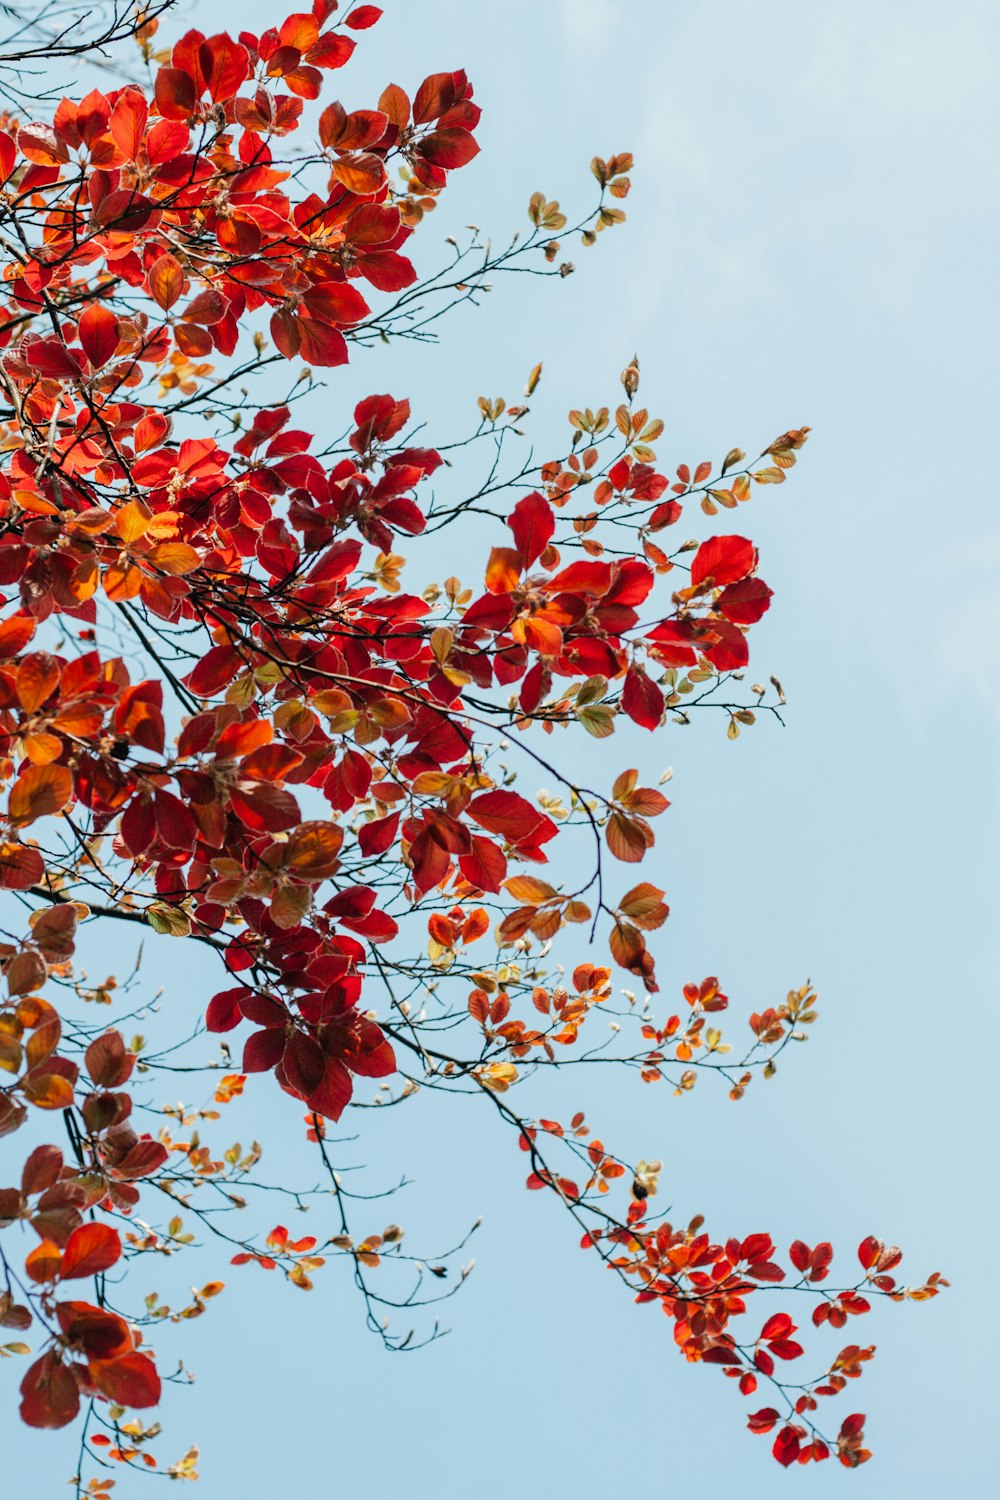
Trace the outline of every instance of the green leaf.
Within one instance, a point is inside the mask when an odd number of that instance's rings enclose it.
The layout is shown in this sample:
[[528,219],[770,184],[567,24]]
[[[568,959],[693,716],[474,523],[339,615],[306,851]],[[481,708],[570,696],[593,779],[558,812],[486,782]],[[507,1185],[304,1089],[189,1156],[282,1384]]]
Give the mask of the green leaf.
[[577,710],[577,717],[589,734],[596,738],[601,739],[608,737],[614,733],[614,713],[610,705],[596,704],[589,704]]

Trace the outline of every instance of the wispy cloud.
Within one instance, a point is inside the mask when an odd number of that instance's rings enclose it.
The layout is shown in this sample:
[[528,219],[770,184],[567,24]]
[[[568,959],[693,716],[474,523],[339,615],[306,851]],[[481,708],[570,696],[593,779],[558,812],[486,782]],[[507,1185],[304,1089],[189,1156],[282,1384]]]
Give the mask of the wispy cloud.
[[[869,0],[847,0],[832,11],[791,0],[774,0],[760,8],[734,3],[684,4],[662,10],[659,25],[641,4],[627,32],[623,62],[634,74],[641,125],[642,170],[653,171],[663,190],[660,219],[675,291],[679,276],[722,311],[720,299],[776,304],[784,301],[793,257],[802,271],[835,268],[838,283],[892,313],[910,316],[923,294],[922,280],[934,261],[993,214],[996,188],[995,143],[1000,133],[1000,14],[993,3],[871,5]],[[592,7],[608,28],[616,26],[613,5]],[[569,2],[566,13],[592,9]]]

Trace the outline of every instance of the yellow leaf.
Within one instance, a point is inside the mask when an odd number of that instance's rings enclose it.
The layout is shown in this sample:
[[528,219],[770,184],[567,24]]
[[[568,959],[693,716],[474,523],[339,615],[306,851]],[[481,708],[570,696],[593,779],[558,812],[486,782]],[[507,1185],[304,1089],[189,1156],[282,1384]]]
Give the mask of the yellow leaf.
[[29,765],[14,783],[10,793],[7,816],[16,826],[23,826],[43,816],[59,813],[71,800],[73,793],[73,777],[68,767],[53,764]]
[[150,525],[151,515],[145,506],[136,501],[130,501],[114,513],[114,525],[124,543],[128,545],[142,538]]
[[147,920],[155,932],[166,935],[185,937],[189,935],[191,928],[190,920],[183,911],[164,903],[154,902],[146,910]]
[[484,1086],[494,1092],[502,1093],[507,1091],[512,1084],[517,1080],[518,1074],[517,1068],[512,1063],[493,1063],[484,1066],[478,1070],[476,1075]]

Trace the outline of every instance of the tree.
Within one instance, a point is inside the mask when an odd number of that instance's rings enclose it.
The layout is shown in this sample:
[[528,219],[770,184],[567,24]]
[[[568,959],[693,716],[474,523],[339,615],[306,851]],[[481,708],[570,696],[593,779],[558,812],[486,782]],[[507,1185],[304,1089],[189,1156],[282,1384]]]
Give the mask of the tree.
[[[783,709],[781,685],[746,684],[748,633],[772,602],[754,547],[724,516],[793,468],[809,429],[787,430],[749,463],[744,452],[660,473],[661,422],[639,403],[639,360],[626,364],[617,401],[569,413],[570,436],[540,465],[521,441],[542,367],[530,371],[522,403],[480,396],[476,429],[455,443],[422,446],[408,399],[378,393],[341,412],[332,371],[359,345],[431,338],[442,315],[512,270],[563,280],[572,270],[559,237],[590,246],[624,219],[631,156],[593,160],[598,204],[571,227],[558,202],[533,194],[527,232],[497,251],[472,231],[438,272],[420,279],[406,251],[454,172],[475,157],[478,107],[464,72],[435,73],[410,94],[390,83],[372,108],[350,111],[320,95],[381,11],[320,0],[260,36],[187,33],[161,53],[157,16],[128,9],[102,24],[105,44],[137,41],[149,84],[133,83],[117,50],[112,89],[58,102],[45,123],[0,118],[4,452],[0,543],[4,918],[0,1131],[26,1142],[16,1185],[0,1190],[1,1325],[30,1337],[4,1347],[28,1358],[20,1415],[34,1427],[81,1423],[90,1464],[156,1467],[144,1414],[160,1397],[153,1328],[202,1313],[223,1285],[211,1280],[182,1308],[165,1307],[148,1290],[147,1261],[211,1235],[241,1276],[276,1270],[305,1291],[327,1261],[349,1266],[372,1327],[393,1350],[436,1336],[407,1317],[452,1292],[396,1225],[369,1234],[341,1177],[334,1125],[353,1104],[411,1105],[419,1088],[477,1095],[524,1153],[528,1186],[561,1204],[582,1247],[672,1319],[680,1350],[766,1397],[747,1425],[771,1438],[778,1463],[867,1460],[862,1415],[824,1416],[874,1350],[835,1337],[802,1378],[797,1325],[762,1292],[794,1289],[821,1338],[883,1300],[932,1298],[943,1278],[899,1286],[899,1249],[869,1236],[840,1289],[830,1288],[833,1247],[797,1240],[781,1254],[767,1233],[709,1234],[700,1217],[676,1227],[654,1212],[659,1162],[628,1163],[576,1113],[560,1121],[517,1106],[522,1086],[601,1060],[685,1095],[705,1073],[737,1100],[817,1016],[810,983],[750,1020],[745,1045],[726,1040],[718,1018],[729,1002],[716,977],[687,984],[674,1012],[658,1018],[651,934],[668,918],[663,889],[620,869],[646,857],[668,798],[628,766],[641,738],[714,711],[730,737]],[[140,975],[92,986],[73,951],[95,926],[200,945],[220,968],[197,1031],[152,1044],[126,1034]],[[272,1083],[295,1101],[325,1185],[309,1194],[259,1173],[260,1147],[220,1146],[213,1129],[231,1099],[246,1092],[261,1120],[277,1107]],[[141,1129],[150,1080],[179,1071],[212,1098]],[[257,1225],[276,1191],[315,1211],[315,1235]],[[570,769],[617,732],[625,749],[611,783]],[[76,44],[64,31],[36,40],[31,56],[50,63]],[[543,770],[554,791],[532,799],[516,785],[519,766]],[[704,541],[669,541],[691,514],[709,520]],[[445,527],[450,551],[470,577],[436,577]],[[595,1035],[597,1015],[613,1022],[612,1045]],[[78,1494],[105,1488],[80,1471]],[[167,1470],[191,1478],[192,1453]]]

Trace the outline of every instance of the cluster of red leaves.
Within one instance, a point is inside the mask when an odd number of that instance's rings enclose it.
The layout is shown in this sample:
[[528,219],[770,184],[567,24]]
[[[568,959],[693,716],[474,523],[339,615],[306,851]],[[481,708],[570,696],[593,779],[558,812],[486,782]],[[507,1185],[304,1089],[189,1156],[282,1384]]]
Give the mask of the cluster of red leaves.
[[[311,14],[295,14],[261,36],[187,32],[155,75],[152,100],[136,86],[62,102],[50,123],[32,123],[0,136],[0,173],[44,218],[44,244],[10,268],[8,294],[12,307],[39,312],[59,294],[80,292],[76,272],[104,265],[109,295],[120,284],[145,289],[167,320],[153,328],[146,313],[124,319],[104,302],[88,302],[52,336],[22,336],[8,369],[87,385],[97,398],[140,380],[137,361],[160,363],[173,345],[187,357],[234,353],[245,314],[270,307],[272,336],[282,353],[327,366],[347,361],[343,331],[365,318],[369,306],[352,282],[362,277],[378,290],[399,291],[417,278],[400,250],[425,207],[446,184],[447,172],[473,159],[479,111],[463,72],[432,75],[412,100],[395,84],[385,90],[376,109],[348,113],[337,103],[326,107],[319,125],[319,144],[329,175],[325,193],[294,199],[280,189],[290,174],[274,165],[271,142],[298,130],[304,101],[318,98],[324,73],[344,66],[356,44],[333,20],[332,0],[314,0]],[[410,169],[409,190],[401,205],[388,203],[389,167],[401,163]],[[0,334],[0,342],[9,344],[19,324],[12,318]],[[195,262],[184,252],[197,241],[200,252]]]
[[53,1310],[59,1329],[58,1344],[33,1363],[22,1381],[20,1413],[26,1424],[37,1427],[62,1427],[73,1421],[79,1412],[81,1396],[97,1396],[126,1407],[145,1408],[157,1405],[160,1398],[160,1380],[150,1356],[137,1350],[135,1336],[125,1319],[100,1307],[77,1301],[55,1302]]
[[[834,1453],[845,1467],[856,1467],[871,1456],[864,1444],[864,1414],[845,1417],[833,1442],[822,1435],[820,1402],[841,1393],[874,1355],[874,1348],[850,1344],[839,1350],[820,1375],[807,1380],[796,1374],[785,1378],[781,1366],[800,1360],[806,1353],[790,1315],[782,1311],[768,1316],[755,1337],[733,1333],[730,1321],[749,1314],[748,1303],[760,1289],[790,1281],[795,1290],[805,1290],[826,1280],[833,1257],[833,1246],[825,1242],[811,1249],[802,1241],[793,1242],[787,1256],[797,1279],[778,1261],[774,1239],[764,1232],[713,1244],[699,1217],[685,1230],[675,1230],[667,1221],[647,1228],[648,1197],[641,1188],[634,1191],[627,1224],[609,1228],[598,1223],[583,1236],[582,1247],[597,1249],[608,1266],[641,1287],[635,1298],[638,1303],[658,1303],[674,1324],[674,1340],[687,1362],[717,1365],[736,1382],[743,1397],[753,1396],[763,1379],[781,1400],[786,1414],[767,1406],[753,1413],[746,1422],[751,1433],[768,1433],[777,1428],[772,1452],[782,1466],[822,1461]],[[875,1267],[880,1258],[895,1267],[902,1253],[870,1237],[858,1249],[863,1275],[859,1286],[873,1287],[893,1297],[920,1300],[935,1296],[944,1283],[937,1273],[919,1288],[898,1290],[890,1277],[884,1286]],[[821,1292],[811,1322],[842,1327],[848,1313],[860,1316],[871,1307],[856,1287],[836,1292]],[[563,1179],[539,1181],[534,1173],[527,1186],[577,1190]]]
[[[135,1182],[156,1172],[168,1157],[164,1145],[146,1135],[139,1136],[128,1122],[133,1099],[118,1087],[128,1080],[135,1060],[117,1030],[96,1038],[86,1050],[85,1064],[91,1087],[79,1106],[93,1154],[86,1167],[65,1164],[62,1152],[52,1144],[36,1147],[25,1160],[19,1187],[0,1190],[0,1229],[18,1223],[30,1226],[39,1240],[25,1258],[25,1277],[52,1332],[49,1346],[28,1370],[21,1384],[21,1415],[30,1426],[61,1427],[74,1419],[82,1397],[98,1396],[124,1406],[147,1407],[158,1403],[161,1384],[150,1356],[137,1350],[137,1338],[124,1319],[100,1306],[58,1298],[62,1282],[102,1276],[122,1257],[121,1236],[110,1224],[84,1217],[94,1209],[129,1211],[140,1199]],[[32,997],[33,1014],[23,1019],[26,1001],[0,1019],[15,1025],[1,1033],[8,1043],[3,1066],[10,1066],[19,1023],[33,1028],[25,1048],[28,1070],[18,1082],[26,1102],[43,1109],[62,1109],[73,1100],[76,1064],[55,1054],[60,1029],[57,1015],[37,997]],[[26,1330],[33,1322],[32,1310],[7,1292],[0,1296],[0,1326]],[[40,960],[41,948],[25,948],[7,963],[8,983]],[[25,1108],[4,1092],[0,1131],[15,1129]]]
[[[432,596],[379,585],[396,539],[425,532],[440,453],[407,441],[410,402],[380,393],[358,402],[345,446],[330,460],[284,404],[259,408],[227,445],[183,427],[189,391],[212,395],[205,357],[233,358],[258,313],[279,358],[339,366],[374,313],[367,299],[415,284],[407,243],[454,170],[474,159],[479,111],[463,71],[432,74],[412,97],[390,84],[370,109],[329,102],[317,118],[318,142],[290,166],[280,147],[380,10],[317,0],[260,35],[187,32],[144,89],[133,85],[60,103],[49,122],[0,121],[0,186],[21,234],[0,282],[0,382],[11,404],[0,484],[0,784],[0,887],[38,901],[26,939],[0,946],[7,993],[0,1006],[0,1135],[18,1131],[33,1110],[66,1112],[75,1161],[46,1144],[29,1154],[19,1186],[0,1190],[0,1227],[30,1226],[38,1241],[24,1259],[24,1303],[0,1297],[0,1325],[45,1328],[45,1345],[22,1381],[22,1416],[31,1426],[65,1426],[88,1398],[139,1409],[157,1403],[160,1379],[135,1330],[105,1303],[103,1275],[123,1258],[122,1236],[97,1214],[129,1215],[173,1148],[206,1175],[216,1168],[204,1147],[141,1136],[131,1125],[133,1054],[115,1029],[73,1048],[56,1007],[37,993],[50,978],[67,980],[79,921],[119,915],[214,947],[231,979],[207,1004],[207,1030],[222,1035],[249,1021],[240,1074],[222,1078],[217,1103],[241,1093],[245,1075],[266,1071],[309,1109],[310,1137],[323,1149],[323,1119],[340,1120],[359,1079],[391,1076],[402,1035],[364,1010],[365,976],[400,930],[394,912],[430,904],[431,957],[445,965],[490,928],[484,902],[499,905],[498,948],[547,943],[564,925],[606,921],[611,960],[656,990],[647,938],[669,915],[662,889],[645,881],[597,907],[513,866],[547,864],[557,813],[514,790],[481,745],[484,704],[518,729],[577,720],[602,739],[621,716],[653,732],[667,719],[669,672],[736,673],[748,663],[747,632],[770,605],[755,546],[741,535],[720,535],[668,557],[652,539],[681,518],[684,497],[708,485],[711,465],[658,474],[649,444],[663,426],[632,410],[638,366],[622,375],[629,402],[615,418],[626,448],[601,472],[597,440],[607,413],[571,413],[575,449],[512,507],[479,591],[454,589],[445,614]],[[626,1221],[593,1228],[586,1240],[671,1315],[684,1356],[739,1374],[743,1393],[802,1352],[787,1314],[773,1315],[748,1349],[727,1328],[758,1285],[784,1279],[767,1235],[724,1244],[646,1221],[649,1189],[637,1172]],[[502,983],[483,971],[467,999],[487,1051],[453,1070],[497,1096],[511,1088],[521,1059],[553,1060],[612,993],[612,969],[582,962],[568,984],[535,985],[533,1025],[514,1015]],[[625,769],[605,796],[578,799],[615,860],[633,865],[646,856],[668,799]],[[857,1372],[869,1353],[851,1345],[797,1403],[774,1443],[781,1464],[827,1456],[807,1414]],[[712,979],[686,993],[693,1018],[645,1028],[644,1076],[659,1076],[665,1042],[686,1062],[726,998]],[[576,1206],[627,1174],[599,1140],[584,1148],[585,1185],[534,1160],[529,1182]],[[276,1228],[264,1247],[234,1257],[304,1278],[316,1241]],[[138,681],[123,657],[88,648],[111,617],[160,669]],[[617,507],[637,519],[634,553],[607,555],[593,528]],[[869,1304],[854,1287],[820,1301],[813,1321],[838,1327]],[[865,1242],[865,1280],[894,1297],[893,1251]],[[793,1245],[790,1258],[806,1285],[825,1279],[830,1247]],[[807,436],[804,428],[777,439],[759,482],[776,483]],[[845,1464],[864,1461],[862,1418],[848,1417],[837,1446]],[[594,164],[602,192],[627,193],[625,156]],[[784,1038],[791,1010],[752,1018],[760,1042]],[[94,1277],[96,1304],[60,1300],[63,1282]],[[689,582],[659,598],[655,587],[691,549]],[[733,507],[750,492],[745,475],[701,504]],[[595,478],[594,512],[563,518],[564,507]],[[73,899],[81,873],[111,905],[92,909]],[[535,227],[566,223],[557,206],[535,196]],[[749,1424],[764,1432],[780,1420],[765,1408]],[[356,1261],[377,1264],[372,1237]]]
[[[641,559],[576,561],[563,568],[552,540],[556,525],[553,505],[537,492],[519,501],[509,520],[516,546],[493,548],[486,574],[487,593],[466,608],[458,648],[449,655],[454,667],[473,675],[481,654],[461,648],[491,632],[498,682],[522,681],[519,705],[529,715],[551,689],[553,676],[624,678],[622,707],[633,720],[649,730],[657,729],[664,716],[664,695],[640,665],[631,663],[624,637],[639,624],[638,608],[649,596],[655,580],[654,568]],[[698,548],[691,567],[691,585],[674,596],[675,613],[642,635],[651,657],[667,666],[695,665],[700,653],[721,671],[736,670],[749,661],[744,628],[758,620],[768,606],[772,590],[753,576],[758,560],[756,548],[742,537],[715,537]],[[528,572],[537,562],[545,572]]]
[[[936,1272],[918,1287],[901,1287],[891,1274],[903,1260],[901,1250],[869,1235],[857,1249],[861,1272],[854,1284],[834,1289],[826,1287],[835,1255],[831,1243],[792,1242],[784,1264],[771,1235],[761,1232],[714,1242],[698,1216],[680,1230],[653,1213],[661,1162],[641,1163],[632,1170],[589,1131],[581,1111],[566,1126],[549,1118],[522,1125],[518,1145],[532,1160],[526,1188],[551,1191],[567,1204],[585,1230],[580,1247],[597,1252],[606,1267],[636,1289],[639,1304],[658,1304],[673,1323],[675,1345],[687,1362],[718,1365],[748,1399],[764,1384],[781,1405],[764,1407],[748,1417],[749,1431],[774,1434],[773,1457],[783,1466],[821,1461],[835,1454],[846,1467],[856,1467],[871,1456],[864,1444],[864,1415],[852,1414],[843,1420],[835,1440],[824,1435],[823,1407],[861,1375],[875,1348],[851,1343],[836,1351],[815,1377],[784,1370],[807,1354],[796,1324],[787,1311],[771,1312],[755,1333],[754,1316],[755,1294],[782,1286],[814,1300],[811,1322],[815,1329],[841,1329],[849,1319],[869,1313],[874,1299],[923,1301],[935,1297],[948,1283]],[[555,1005],[556,1021],[573,1012],[576,1023],[569,1033],[543,1040],[573,1041],[589,1007],[610,1001],[609,971],[581,966],[572,977],[577,996],[535,990],[535,1004],[546,1015]],[[493,1002],[477,989],[469,999],[469,1010],[482,1025],[487,1042],[505,1041],[513,1058],[526,1054],[521,1035],[506,1021],[507,997],[502,992]],[[683,987],[696,1018],[725,1009],[729,1003],[714,977]],[[606,1197],[616,1179],[632,1178],[627,1211],[616,1216]],[[512,1081],[500,1063],[483,1068],[485,1086],[504,1093]],[[550,1140],[588,1173],[585,1179],[555,1164],[547,1144]],[[648,1024],[642,1030],[660,1038],[678,1035],[677,1017],[660,1032]]]
[[[365,1077],[384,1077],[396,1070],[393,1050],[378,1026],[353,1008],[362,988],[359,974],[347,974],[348,959],[344,956],[342,977],[298,998],[295,1018],[279,999],[243,987],[218,993],[209,1004],[207,1023],[210,1031],[227,1031],[245,1019],[260,1027],[245,1043],[242,1066],[245,1073],[274,1070],[280,1086],[295,1097],[302,1098],[315,1113],[337,1121],[352,1096],[352,1074]],[[304,975],[315,983],[329,980],[338,966],[327,956]],[[344,899],[338,896],[329,906]]]

